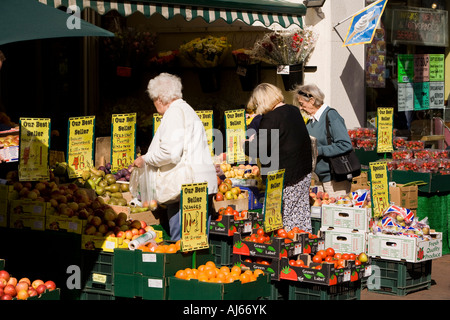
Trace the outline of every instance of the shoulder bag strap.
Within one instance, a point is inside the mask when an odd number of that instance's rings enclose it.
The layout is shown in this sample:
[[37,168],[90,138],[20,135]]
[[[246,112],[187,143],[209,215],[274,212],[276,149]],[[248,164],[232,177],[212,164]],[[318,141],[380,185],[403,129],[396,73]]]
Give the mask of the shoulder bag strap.
[[326,124],[327,140],[327,141],[330,146],[332,142],[331,141],[331,136],[329,128],[330,124],[330,122],[328,116],[328,112],[333,109],[331,108],[330,107],[327,111],[325,117],[326,115]]

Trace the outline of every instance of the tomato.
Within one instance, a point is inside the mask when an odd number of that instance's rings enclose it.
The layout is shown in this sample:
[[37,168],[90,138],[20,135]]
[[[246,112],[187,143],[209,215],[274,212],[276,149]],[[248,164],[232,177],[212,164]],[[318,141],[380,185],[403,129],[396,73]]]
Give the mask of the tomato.
[[341,268],[345,267],[346,264],[346,260],[342,259],[338,259],[337,261],[338,265],[338,267],[342,267]]
[[256,233],[252,233],[250,236],[251,239],[257,239],[258,235]]
[[299,259],[295,261],[295,265],[298,267],[303,266],[305,265],[303,261],[304,260]]
[[226,211],[222,214],[227,215],[233,215],[234,209],[230,206],[229,206],[224,210]]
[[265,260],[261,260],[260,264],[266,265],[270,265],[270,263],[269,262]]
[[260,236],[266,235],[265,234],[265,233],[264,229],[260,228],[257,230],[257,235]]
[[356,260],[356,254],[352,253],[350,254],[349,255],[349,260]]
[[328,256],[325,258],[325,262],[333,262],[333,257],[332,256]]
[[240,217],[242,218],[246,218],[248,214],[248,210],[244,210],[240,212]]
[[265,236],[261,235],[256,239],[256,242],[260,243],[264,243],[266,239]]
[[316,263],[321,263],[322,261],[322,256],[316,254],[316,255],[313,256],[312,261]]
[[297,227],[293,227],[291,231],[293,231],[295,233],[300,233],[300,229]]
[[295,236],[295,235],[294,231],[290,230],[292,231],[287,232],[287,236],[289,239],[293,239]]
[[355,266],[360,266],[362,264],[360,260],[356,259],[355,262]]
[[222,207],[218,210],[218,214],[221,215],[225,212],[226,209],[223,207]]
[[251,263],[252,263],[252,260],[250,259],[245,259],[244,262]]
[[345,253],[341,255],[343,256],[341,258],[345,260],[349,260],[349,254]]
[[289,265],[294,266],[296,265],[296,260],[290,259],[289,261]]
[[287,237],[287,233],[284,228],[281,228],[277,230],[277,236],[280,237],[285,238]]
[[268,236],[265,236],[265,240],[266,242],[270,242],[271,240],[270,236],[266,235]]
[[335,259],[337,260],[341,259],[342,255],[341,253],[335,253],[334,256]]
[[328,256],[327,255],[325,250],[318,250],[316,254],[322,257],[322,259],[324,259]]
[[335,250],[332,248],[330,247],[325,250],[327,255],[328,256],[329,256],[333,257],[335,254]]

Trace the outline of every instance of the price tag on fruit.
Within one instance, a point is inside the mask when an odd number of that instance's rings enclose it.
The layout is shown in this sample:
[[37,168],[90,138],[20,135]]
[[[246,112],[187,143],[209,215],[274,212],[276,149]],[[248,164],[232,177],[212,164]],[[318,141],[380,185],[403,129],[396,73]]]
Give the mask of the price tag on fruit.
[[182,252],[198,250],[208,248],[207,226],[208,192],[207,183],[198,183],[196,184],[188,184],[182,185],[181,196],[181,250]]
[[122,169],[126,168],[134,162],[136,151],[136,113],[131,113],[127,114],[112,114],[112,128],[111,151],[111,172],[116,172]]
[[162,116],[157,113],[154,113],[153,116],[153,133],[152,131],[153,136],[154,136],[161,122]]
[[49,180],[49,165],[48,161],[49,157],[50,131],[50,124],[51,120],[47,118],[20,118],[19,122],[20,126],[20,139],[19,162],[19,181],[28,181]]
[[67,161],[68,165],[68,173],[70,179],[74,178],[81,177],[83,171],[94,166],[94,142],[95,120],[95,116],[87,116],[85,117],[75,117],[69,118],[68,140],[67,153],[68,157]]
[[273,231],[279,229],[283,227],[282,214],[282,204],[284,181],[284,174],[285,170],[283,169],[277,171],[269,172],[267,176],[266,189],[265,203],[264,208],[264,228],[265,232]]
[[206,132],[208,145],[212,154],[210,155],[214,157],[213,138],[213,111],[211,110],[200,110],[196,112],[202,122]]
[[246,137],[246,130],[245,109],[239,109],[237,110],[231,110],[225,111],[226,144],[227,163],[243,163],[245,160],[245,155],[243,145],[244,141]]
[[387,108],[381,107],[377,109],[377,153],[385,153],[393,151],[393,120],[394,108]]
[[387,166],[387,162],[372,162],[368,164],[370,168],[371,194],[372,208],[374,217],[381,217],[386,209],[390,206],[389,199],[388,173]]

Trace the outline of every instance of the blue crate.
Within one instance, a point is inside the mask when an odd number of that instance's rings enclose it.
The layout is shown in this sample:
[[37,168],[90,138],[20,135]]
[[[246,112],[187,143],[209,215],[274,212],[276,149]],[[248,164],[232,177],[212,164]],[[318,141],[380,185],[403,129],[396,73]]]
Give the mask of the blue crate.
[[242,190],[247,190],[249,195],[249,210],[251,210],[262,209],[264,200],[264,193],[260,193],[258,188],[256,187],[240,186],[238,187]]

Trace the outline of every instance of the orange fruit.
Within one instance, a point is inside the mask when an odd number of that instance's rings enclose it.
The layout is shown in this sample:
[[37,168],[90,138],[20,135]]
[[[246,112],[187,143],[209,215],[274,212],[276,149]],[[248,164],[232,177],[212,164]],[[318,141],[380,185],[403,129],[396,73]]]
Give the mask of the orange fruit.
[[197,270],[201,272],[205,271],[205,265],[201,265],[196,269],[199,269]]
[[166,249],[166,253],[176,253],[178,251],[176,246],[175,244],[172,244],[168,245]]
[[231,269],[231,273],[233,273],[233,272],[238,274],[239,276],[241,273],[241,269],[240,267],[235,265],[235,267],[234,265]]
[[216,268],[216,266],[214,262],[212,261],[207,261],[205,264],[205,266],[210,266],[208,267]]
[[254,273],[250,270],[248,269],[244,271],[244,274],[246,274],[250,276]]
[[222,281],[226,281],[225,280],[227,276],[226,274],[222,272],[218,272],[216,276],[216,278]]
[[209,279],[206,273],[202,272],[199,272],[197,276],[198,281],[202,281],[207,282]]
[[222,266],[219,270],[224,273],[227,274],[231,273],[230,272],[230,268],[227,266]]
[[160,245],[156,247],[154,252],[159,253],[165,253],[166,251],[167,245]]
[[235,281],[236,279],[233,274],[229,273],[231,274],[226,275],[225,282],[226,283],[231,283]]
[[137,247],[137,249],[142,251],[145,252],[151,252],[149,247],[145,245],[141,245]]
[[205,272],[209,279],[215,278],[216,277],[216,273],[215,269],[209,269],[205,271]]
[[264,271],[260,269],[256,269],[254,272],[254,274],[257,278],[259,275],[264,275]]
[[250,276],[248,274],[242,273],[239,278],[239,280],[242,282],[240,283],[245,283],[250,282]]
[[187,274],[186,273],[184,270],[178,270],[175,275],[176,278],[182,279],[186,279]]

